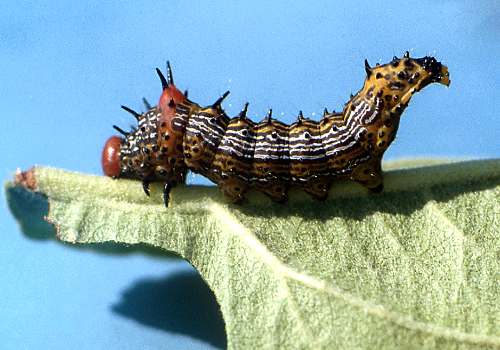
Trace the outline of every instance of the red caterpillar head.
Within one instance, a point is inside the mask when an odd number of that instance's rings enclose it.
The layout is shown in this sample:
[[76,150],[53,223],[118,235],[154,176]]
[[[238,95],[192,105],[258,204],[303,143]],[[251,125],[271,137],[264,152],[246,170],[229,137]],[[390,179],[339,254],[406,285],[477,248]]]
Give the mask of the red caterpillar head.
[[113,177],[119,175],[121,171],[119,161],[119,154],[120,144],[123,140],[123,138],[117,136],[113,136],[108,139],[103,149],[102,158],[101,162],[103,171],[106,176]]
[[[170,65],[167,61],[167,78],[157,69],[159,75],[162,83],[163,91],[157,107],[153,108],[144,100],[145,104],[149,111],[154,109],[161,110],[162,117],[157,123],[163,125],[163,128],[168,125],[174,116],[175,105],[181,102],[187,97],[174,86]],[[122,172],[123,169],[120,168],[120,147],[124,142],[123,137],[113,136],[108,139],[104,147],[101,160],[103,172],[106,176],[115,177],[119,176]],[[126,107],[122,106],[122,108],[131,113],[139,120],[141,115],[133,111]],[[115,129],[125,136],[126,136],[130,133],[125,132],[116,126],[114,126]]]

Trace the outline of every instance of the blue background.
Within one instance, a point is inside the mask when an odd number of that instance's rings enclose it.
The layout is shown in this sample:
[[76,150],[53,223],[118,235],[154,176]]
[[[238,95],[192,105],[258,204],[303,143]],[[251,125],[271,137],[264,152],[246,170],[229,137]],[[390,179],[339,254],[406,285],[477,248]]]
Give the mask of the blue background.
[[[164,69],[166,59],[170,60],[176,85],[182,90],[188,89],[190,99],[203,105],[211,104],[226,90],[232,91],[223,106],[230,116],[237,115],[246,101],[250,102],[248,117],[259,122],[271,107],[275,117],[290,124],[302,109],[305,116],[319,120],[324,108],[340,110],[349,97],[361,88],[365,77],[363,61],[385,63],[409,50],[412,57],[434,56],[450,68],[451,86],[432,85],[414,97],[403,116],[396,141],[386,153],[386,159],[426,156],[487,158],[499,157],[500,25],[500,2],[471,0],[443,1],[318,1],[314,3],[295,1],[262,2],[194,1],[179,2],[159,1],[139,3],[135,1],[77,2],[43,0],[28,2],[3,2],[0,17],[0,123],[1,179],[9,179],[19,166],[25,171],[36,163],[89,174],[101,174],[100,157],[103,144],[113,132],[113,123],[125,129],[136,121],[119,107],[123,104],[138,111],[143,111],[142,96],[155,105],[161,92],[161,85],[154,69]],[[222,322],[213,301],[213,297],[196,273],[185,262],[137,253],[123,255],[101,254],[52,241],[31,240],[21,234],[4,201],[0,217],[2,223],[0,257],[0,348],[34,349],[39,348],[134,349],[179,348],[204,349],[224,346],[225,336],[218,326]],[[204,179],[195,178],[190,181],[206,183]]]

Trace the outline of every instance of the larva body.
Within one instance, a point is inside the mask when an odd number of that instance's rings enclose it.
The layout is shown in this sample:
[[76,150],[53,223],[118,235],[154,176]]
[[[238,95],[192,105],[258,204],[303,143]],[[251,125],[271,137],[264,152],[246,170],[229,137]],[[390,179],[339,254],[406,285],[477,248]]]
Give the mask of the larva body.
[[382,156],[395,137],[399,124],[400,117],[414,93],[434,82],[449,86],[450,82],[447,68],[430,56],[414,60],[406,53],[402,59],[395,57],[390,63],[370,68],[365,60],[367,76],[362,90],[352,97],[344,107],[342,113],[330,113],[326,111],[319,122],[304,118],[301,113],[294,123],[287,125],[272,118],[270,111],[266,119],[256,124],[246,117],[247,104],[239,115],[230,119],[220,106],[228,92],[212,105],[203,108],[191,101],[174,86],[169,65],[167,79],[160,74],[164,90],[158,105],[142,114],[133,113],[138,121],[138,128],[127,133],[117,128],[126,137],[118,142],[117,137],[109,139],[103,154],[103,168],[108,176],[142,180],[147,194],[150,182],[165,182],[164,193],[167,206],[170,188],[184,181],[187,170],[202,174],[218,185],[229,202],[237,203],[243,200],[248,187],[254,187],[263,192],[274,201],[282,203],[286,201],[289,188],[294,187],[304,190],[319,201],[326,199],[333,180],[349,178],[355,180],[376,194],[383,189],[381,166]]

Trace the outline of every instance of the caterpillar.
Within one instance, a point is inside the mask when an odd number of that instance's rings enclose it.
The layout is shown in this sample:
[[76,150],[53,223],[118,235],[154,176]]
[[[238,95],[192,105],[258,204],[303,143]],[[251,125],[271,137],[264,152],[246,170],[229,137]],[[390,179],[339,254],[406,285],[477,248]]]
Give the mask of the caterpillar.
[[300,111],[296,121],[289,125],[272,118],[272,109],[268,112],[267,117],[257,124],[246,117],[248,102],[236,117],[230,119],[220,106],[229,93],[224,93],[215,103],[206,107],[201,107],[187,98],[187,93],[180,92],[174,84],[170,65],[167,61],[167,78],[157,69],[163,89],[158,105],[153,108],[144,100],[148,112],[140,114],[126,107],[121,107],[137,118],[138,126],[127,133],[115,125],[114,127],[123,137],[113,136],[106,142],[102,155],[102,165],[105,175],[118,179],[123,178],[141,180],[146,194],[150,195],[149,184],[153,182],[163,182],[164,203],[168,207],[170,190],[178,184],[183,183],[189,170],[202,175],[218,185],[227,201],[241,204],[248,188],[253,187],[263,192],[275,202],[283,203],[288,200],[287,193],[290,187],[300,188],[316,199],[325,200],[334,179],[353,179],[375,194],[383,190],[381,164],[382,156],[396,136],[401,115],[414,94],[434,81],[449,87],[450,83],[448,69],[433,57],[411,58],[407,51],[402,58],[394,57],[390,63],[371,67],[365,59],[366,77],[363,88],[346,103],[341,113],[329,113],[326,108],[320,122],[305,118]]

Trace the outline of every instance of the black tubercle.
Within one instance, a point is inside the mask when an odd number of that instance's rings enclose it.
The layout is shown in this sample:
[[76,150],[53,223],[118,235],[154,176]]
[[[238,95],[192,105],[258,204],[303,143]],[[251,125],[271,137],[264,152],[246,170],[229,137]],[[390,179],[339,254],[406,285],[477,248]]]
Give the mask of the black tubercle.
[[266,120],[268,125],[272,124],[272,109],[270,109],[266,117]]
[[163,192],[163,196],[165,205],[168,209],[169,202],[170,200],[169,196],[171,189],[171,188],[175,186],[173,186],[167,183],[167,184],[164,185]]
[[371,78],[370,77],[372,73],[371,67],[370,66],[367,60],[365,58],[365,70],[367,74],[367,78]]
[[156,70],[160,78],[162,85],[162,89],[165,90],[169,85],[166,79],[161,71],[157,68],[156,69]]
[[126,132],[117,126],[115,125],[113,125],[113,128],[119,132],[121,134],[125,136],[128,136],[129,134],[130,133]]
[[173,77],[171,67],[169,61],[167,61],[167,80],[166,80],[168,85],[172,85],[174,83],[173,81]]
[[147,196],[149,197],[150,195],[150,191],[149,187],[150,183],[149,181],[143,181],[142,186],[143,184],[143,189]]
[[229,95],[230,91],[226,91],[212,106],[212,108],[220,108],[222,103],[225,98]]
[[241,120],[244,120],[246,116],[249,103],[247,102],[242,110],[238,115],[237,117]]
[[143,97],[142,100],[145,106],[148,111],[152,109],[152,107],[149,102],[148,102],[146,98]]
[[300,125],[303,121],[304,117],[303,119],[303,115],[302,111],[299,111],[298,117],[297,121],[298,119],[298,124]]
[[126,111],[133,115],[137,120],[139,120],[141,116],[142,115],[138,113],[131,109],[127,107],[122,105],[121,108]]

